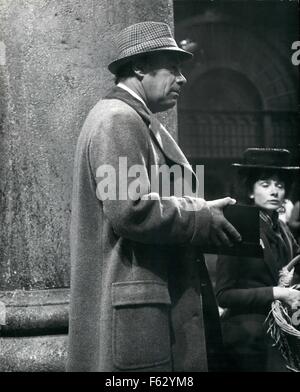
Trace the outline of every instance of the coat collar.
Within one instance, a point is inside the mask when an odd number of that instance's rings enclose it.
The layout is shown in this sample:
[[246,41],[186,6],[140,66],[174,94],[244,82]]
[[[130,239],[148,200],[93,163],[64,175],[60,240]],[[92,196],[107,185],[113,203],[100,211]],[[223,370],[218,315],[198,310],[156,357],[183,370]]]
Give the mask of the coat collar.
[[151,121],[150,119],[151,115],[151,114],[150,110],[140,101],[138,100],[134,97],[128,92],[122,88],[116,86],[103,98],[106,99],[118,99],[124,102],[133,108],[141,117],[146,124],[148,127]]
[[120,82],[120,83],[117,84],[117,88],[118,87],[126,91],[131,95],[138,100],[143,103],[144,106],[148,109],[146,104],[142,98],[130,88],[126,85],[125,84]]
[[112,89],[104,99],[118,99],[126,103],[130,106],[139,114],[146,124],[150,130],[160,148],[164,154],[168,159],[185,167],[193,174],[197,181],[196,176],[191,166],[183,153],[176,142],[170,134],[162,124],[158,120],[152,112],[140,101],[134,97],[128,92],[121,88],[116,86]]

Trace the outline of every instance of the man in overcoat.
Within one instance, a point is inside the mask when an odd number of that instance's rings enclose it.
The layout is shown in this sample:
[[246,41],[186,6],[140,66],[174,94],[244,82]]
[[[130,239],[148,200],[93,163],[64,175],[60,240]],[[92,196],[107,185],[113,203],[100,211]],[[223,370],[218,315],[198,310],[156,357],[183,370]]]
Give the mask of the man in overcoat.
[[208,202],[191,194],[176,194],[174,176],[169,178],[171,193],[166,195],[159,184],[159,168],[175,166],[194,178],[193,170],[176,142],[153,114],[173,107],[186,80],[180,71],[180,63],[193,55],[177,46],[168,25],[156,22],[142,22],[125,28],[117,37],[118,53],[108,69],[116,76],[116,85],[109,94],[98,102],[88,115],[78,141],[75,159],[71,230],[71,293],[69,343],[67,371],[207,371],[207,340],[208,328],[203,316],[203,291],[207,293],[213,306],[205,312],[212,315],[212,327],[217,331],[218,317],[204,259],[199,248],[209,243],[226,244],[240,240],[239,234],[224,217],[221,209],[235,201],[229,198]]

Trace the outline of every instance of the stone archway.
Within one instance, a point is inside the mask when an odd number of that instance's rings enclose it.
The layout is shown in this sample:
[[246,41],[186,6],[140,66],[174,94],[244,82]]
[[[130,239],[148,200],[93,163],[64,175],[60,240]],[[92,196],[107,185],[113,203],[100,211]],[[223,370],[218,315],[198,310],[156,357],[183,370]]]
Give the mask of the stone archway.
[[250,146],[256,146],[264,144],[262,128],[262,118],[261,114],[262,106],[261,96],[253,84],[243,75],[236,71],[224,68],[214,68],[198,75],[190,87],[184,94],[180,103],[179,118],[179,126],[184,129],[184,133],[179,133],[179,141],[184,150],[188,152],[189,157],[194,159],[200,156],[204,158],[226,158],[239,157],[240,151]]
[[266,35],[233,16],[226,15],[216,9],[205,12],[188,18],[176,24],[176,35],[178,41],[189,39],[197,45],[193,61],[184,65],[183,71],[189,80],[178,105],[179,143],[192,164],[205,164],[205,194],[207,198],[219,197],[230,192],[229,184],[223,182],[225,177],[231,182],[230,162],[240,159],[244,148],[256,146],[283,147],[293,150],[297,144],[299,119],[298,114],[298,78],[291,64],[288,50],[279,50],[276,42],[272,42]]
[[278,51],[274,44],[254,31],[233,20],[223,20],[221,15],[208,21],[201,15],[186,20],[181,23],[176,25],[176,30],[179,40],[187,37],[197,43],[198,48],[195,53],[194,60],[185,68],[189,74],[190,83],[193,83],[200,73],[216,68],[230,69],[245,75],[256,87],[262,98],[263,106],[263,110],[296,110],[298,103],[298,93],[297,84],[298,80],[295,74],[291,72],[291,62],[289,57]]

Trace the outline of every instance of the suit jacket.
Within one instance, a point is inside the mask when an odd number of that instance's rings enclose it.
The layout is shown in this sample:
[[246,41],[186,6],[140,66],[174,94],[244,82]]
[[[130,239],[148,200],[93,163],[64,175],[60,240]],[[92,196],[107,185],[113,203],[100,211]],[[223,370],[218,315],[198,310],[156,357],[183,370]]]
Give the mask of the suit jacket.
[[299,247],[287,226],[279,220],[278,223],[282,241],[276,237],[272,229],[268,223],[260,218],[260,233],[264,256],[263,259],[248,257],[241,257],[223,256],[219,257],[217,264],[217,270],[216,293],[219,305],[222,307],[230,309],[232,313],[257,313],[266,314],[270,309],[270,305],[273,300],[273,287],[278,285],[279,275],[279,270],[291,260],[299,251]]
[[[141,171],[140,188],[146,196],[151,192],[150,181],[158,178],[157,167],[162,164],[177,164],[191,171],[190,166],[175,141],[142,103],[120,88],[115,88],[111,94],[98,102],[88,115],[78,141],[75,158],[71,229],[71,290],[68,371],[207,371],[207,356],[198,266],[195,260],[205,269],[204,259],[197,247],[207,240],[210,228],[211,214],[204,200],[193,197],[162,197],[161,191],[152,193],[153,198],[133,200],[118,198],[119,191],[133,187],[135,178],[120,174],[126,161],[128,169],[135,166]],[[100,176],[104,164],[114,169],[108,182],[108,186],[116,180],[116,200],[105,199],[96,189],[106,179]],[[110,191],[114,197],[114,187]],[[123,160],[120,167],[120,156]]]
[[273,287],[278,285],[279,275],[279,270],[285,265],[299,252],[299,248],[287,226],[283,222],[278,221],[280,235],[276,234],[267,222],[260,218],[260,234],[264,255],[263,259],[244,257],[220,256],[217,262],[217,269],[216,292],[218,302],[221,307],[226,308],[225,316],[222,321],[224,344],[228,355],[229,370],[256,371],[284,371],[285,367],[283,361],[278,352],[272,345],[266,333],[266,326],[264,322],[269,311],[273,296]]

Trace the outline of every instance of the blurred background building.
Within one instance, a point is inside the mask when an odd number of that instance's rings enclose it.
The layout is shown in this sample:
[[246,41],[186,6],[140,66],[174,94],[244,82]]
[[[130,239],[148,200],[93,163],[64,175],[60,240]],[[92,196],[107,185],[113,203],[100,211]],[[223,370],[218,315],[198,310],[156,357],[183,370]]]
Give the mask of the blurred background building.
[[[175,31],[177,40],[194,52],[194,59],[182,68],[189,82],[184,89],[178,104],[178,141],[192,165],[204,165],[204,194],[207,201],[234,194],[235,171],[231,168],[231,163],[240,161],[244,150],[250,147],[264,147],[285,148],[290,149],[294,165],[300,163],[299,97],[299,68],[292,63],[292,43],[299,40],[298,1],[232,1],[222,0],[218,1],[174,0]],[[214,284],[215,278],[216,255],[206,255],[207,265]],[[294,185],[290,196],[293,202],[299,199],[300,188],[299,182]]]
[[292,153],[293,162],[299,160],[297,146],[300,142],[299,119],[299,68],[292,64],[292,43],[299,40],[298,1],[214,1],[174,0],[175,30],[177,39],[191,48],[195,55],[194,60],[184,67],[188,82],[179,101],[178,110],[179,125],[178,132],[179,143],[187,156],[193,164],[205,164],[205,195],[208,200],[229,194],[232,173],[230,163],[240,159],[243,151],[249,147],[267,147],[288,148]]

